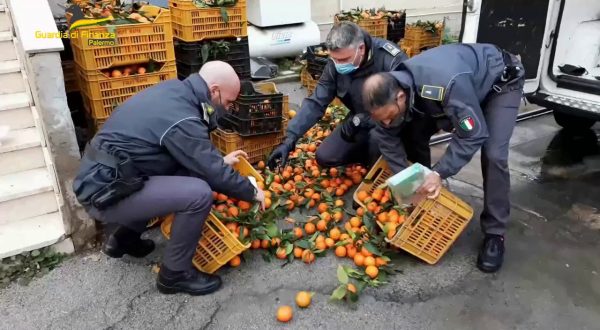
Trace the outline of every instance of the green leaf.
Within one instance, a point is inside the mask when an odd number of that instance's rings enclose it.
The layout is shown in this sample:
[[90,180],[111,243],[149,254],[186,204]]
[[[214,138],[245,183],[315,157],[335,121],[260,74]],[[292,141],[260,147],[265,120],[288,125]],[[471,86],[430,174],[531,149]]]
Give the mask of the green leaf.
[[270,254],[268,253],[262,253],[262,257],[264,261],[269,262],[271,262],[272,258]]
[[336,247],[341,246],[345,246],[351,243],[348,242],[346,241],[339,241],[335,243],[334,246]]
[[347,231],[348,235],[350,236],[353,241],[356,241],[356,233],[354,231],[350,230],[351,231]]
[[356,293],[350,292],[348,292],[348,297],[351,302],[354,303],[358,301],[359,297]]
[[226,8],[224,7],[220,7],[220,13],[223,20],[227,25],[229,21],[229,19],[228,14]]
[[368,241],[364,243],[363,246],[365,248],[370,252],[373,254],[378,256],[382,256],[382,254],[377,247],[370,242],[369,243]]
[[201,51],[202,63],[204,64],[208,61],[210,52],[210,48],[209,44],[204,44],[201,49]]
[[337,269],[337,276],[339,281],[344,284],[348,284],[349,279],[347,274],[342,266],[343,265],[339,265]]
[[310,249],[312,247],[310,242],[306,240],[299,240],[295,242],[295,245],[303,249]]
[[277,237],[279,233],[279,230],[276,224],[275,223],[271,223],[267,225],[266,229],[267,231],[267,235],[272,238],[275,237]]
[[294,247],[293,244],[289,243],[288,243],[286,247],[286,254],[289,255],[293,252]]
[[332,292],[331,299],[339,300],[343,299],[347,292],[347,286],[344,284],[339,286]]
[[374,216],[369,212],[363,216],[363,221],[365,225],[370,232],[374,231],[375,229],[376,224],[374,220]]

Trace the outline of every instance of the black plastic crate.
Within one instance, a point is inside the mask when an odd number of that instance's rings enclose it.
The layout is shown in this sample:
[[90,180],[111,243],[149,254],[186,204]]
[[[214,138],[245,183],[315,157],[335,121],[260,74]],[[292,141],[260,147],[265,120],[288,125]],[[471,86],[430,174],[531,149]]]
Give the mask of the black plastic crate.
[[397,43],[404,37],[405,33],[406,17],[406,13],[403,11],[396,12],[391,12],[392,16],[388,20],[387,36],[387,40],[394,41],[392,42]]
[[[176,62],[177,72],[179,80],[183,80],[193,73],[198,73],[203,64],[191,65],[179,62]],[[239,76],[240,80],[250,79],[251,75],[250,67],[250,63],[249,59],[244,62],[242,61],[228,62],[234,69]]]
[[174,44],[179,79],[188,77],[192,73],[197,73],[200,68],[206,61],[217,60],[223,61],[228,63],[233,67],[240,77],[240,79],[250,79],[250,59],[248,41],[247,37],[241,38],[229,38],[217,40],[209,40],[197,42],[188,42],[176,41]]
[[241,136],[249,136],[262,135],[264,134],[281,132],[282,128],[282,117],[272,117],[257,119],[242,119],[232,114],[227,114],[219,120],[219,126],[225,129],[230,129],[236,132]]
[[328,55],[318,55],[319,50],[323,51],[327,50],[324,43],[307,47],[306,57],[307,65],[307,70],[311,75],[314,79],[318,79],[321,75],[325,67],[329,60]]

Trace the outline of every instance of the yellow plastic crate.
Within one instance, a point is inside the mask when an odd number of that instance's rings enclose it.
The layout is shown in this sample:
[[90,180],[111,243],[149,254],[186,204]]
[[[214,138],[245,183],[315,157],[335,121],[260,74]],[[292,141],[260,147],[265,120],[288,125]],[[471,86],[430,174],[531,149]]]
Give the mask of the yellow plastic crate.
[[246,0],[238,0],[235,6],[229,7],[223,7],[227,13],[228,19],[227,24],[223,19],[221,12],[221,8],[199,8],[195,6],[193,0],[169,0],[169,7],[173,16],[173,36],[181,41],[192,42],[201,41],[205,39],[213,39],[235,37],[243,37],[247,36],[247,25]]
[[[166,9],[160,9],[160,12],[153,22],[121,25],[93,26],[84,26],[76,28],[72,31],[78,35],[70,39],[74,58],[77,65],[85,70],[100,70],[118,66],[143,63],[153,60],[157,62],[164,62],[175,61],[171,20],[171,12]],[[90,40],[98,39],[97,35],[106,34],[113,31],[116,37],[114,45],[99,45],[89,44]]]
[[262,160],[279,144],[283,141],[285,129],[287,128],[287,120],[284,120],[282,132],[246,137],[241,136],[235,132],[226,131],[221,129],[217,129],[211,132],[211,140],[217,149],[224,155],[225,155],[236,150],[242,150],[247,153],[249,162],[253,164]]
[[405,46],[414,50],[415,51],[419,51],[424,48],[429,48],[441,45],[444,27],[439,28],[435,34],[431,32],[426,31],[423,27],[411,26],[410,25],[405,27],[405,34],[402,42]]
[[[211,274],[215,272],[221,267],[226,264],[233,258],[249,248],[251,244],[243,244],[234,233],[228,230],[224,224],[211,212],[203,225],[202,235],[197,247],[192,261],[194,266],[200,271]],[[252,176],[259,181],[264,181],[261,175],[242,157],[239,163],[234,167],[239,173],[245,176]],[[161,224],[161,231],[165,237],[170,238],[172,222],[174,221],[174,215],[170,214]]]
[[95,119],[104,119],[108,118],[116,106],[120,105],[130,97],[147,88],[163,81],[177,78],[176,66],[174,61],[164,64],[160,71],[138,75],[124,76],[116,78],[108,77],[102,72],[97,70],[87,71],[82,68],[78,67],[77,72],[78,82],[84,102],[84,105],[91,116]]
[[[438,262],[456,240],[473,217],[473,208],[443,187],[439,197],[433,200],[425,199],[418,204],[405,221],[392,239],[386,239],[390,244],[405,251],[430,264],[434,264]],[[364,206],[357,198],[357,192],[363,190],[370,193],[392,175],[386,162],[381,157],[364,178],[372,183],[361,183],[354,194],[354,199],[359,205]]]
[[[387,38],[388,20],[387,16],[382,18],[374,19],[370,18],[366,19],[359,19],[354,22],[367,32],[373,37],[377,37],[385,39]],[[340,20],[337,14],[334,19],[335,23],[339,23]]]

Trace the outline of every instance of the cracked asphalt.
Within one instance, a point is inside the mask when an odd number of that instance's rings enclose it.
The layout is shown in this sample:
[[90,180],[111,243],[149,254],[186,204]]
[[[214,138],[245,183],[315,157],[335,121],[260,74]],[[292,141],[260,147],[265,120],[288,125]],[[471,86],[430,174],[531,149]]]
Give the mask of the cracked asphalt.
[[[109,259],[96,250],[73,256],[49,274],[25,286],[14,284],[0,291],[0,329],[271,329],[285,327],[298,329],[600,329],[600,317],[600,126],[583,139],[561,133],[550,115],[519,123],[511,143],[512,218],[506,240],[507,247],[505,267],[497,274],[482,274],[474,265],[481,236],[477,216],[438,265],[430,266],[402,252],[394,257],[393,264],[401,272],[391,277],[389,284],[379,288],[365,290],[356,306],[330,302],[328,297],[337,285],[336,268],[340,263],[348,263],[348,259],[340,260],[331,254],[309,266],[296,261],[282,268],[280,262],[267,263],[255,252],[239,268],[219,270],[225,284],[221,290],[210,296],[160,295],[154,285],[155,275],[150,268],[158,261],[165,242],[157,229],[147,233],[158,242],[158,249],[145,259]],[[482,206],[482,197],[479,159],[477,155],[472,162],[450,182],[450,189],[470,203],[479,214]],[[294,305],[294,295],[301,290],[315,291],[312,305],[307,309],[294,308],[294,318],[287,326],[275,321],[276,307],[285,304]],[[282,84],[279,89],[289,93],[294,103],[304,91],[291,84]],[[437,146],[432,149],[435,158],[440,156],[445,146]]]

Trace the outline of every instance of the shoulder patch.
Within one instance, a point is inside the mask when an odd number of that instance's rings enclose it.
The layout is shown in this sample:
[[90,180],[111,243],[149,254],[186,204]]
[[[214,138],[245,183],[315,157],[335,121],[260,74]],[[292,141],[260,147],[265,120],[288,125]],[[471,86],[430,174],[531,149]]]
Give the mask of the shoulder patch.
[[459,125],[462,130],[466,132],[471,132],[474,128],[475,130],[475,120],[470,116],[465,116],[459,121]]
[[392,44],[390,43],[386,43],[381,47],[384,49],[393,56],[395,56],[399,54],[400,52],[400,50]]
[[444,96],[444,87],[439,86],[423,85],[421,89],[420,96],[424,98],[433,100],[438,101],[442,101]]

